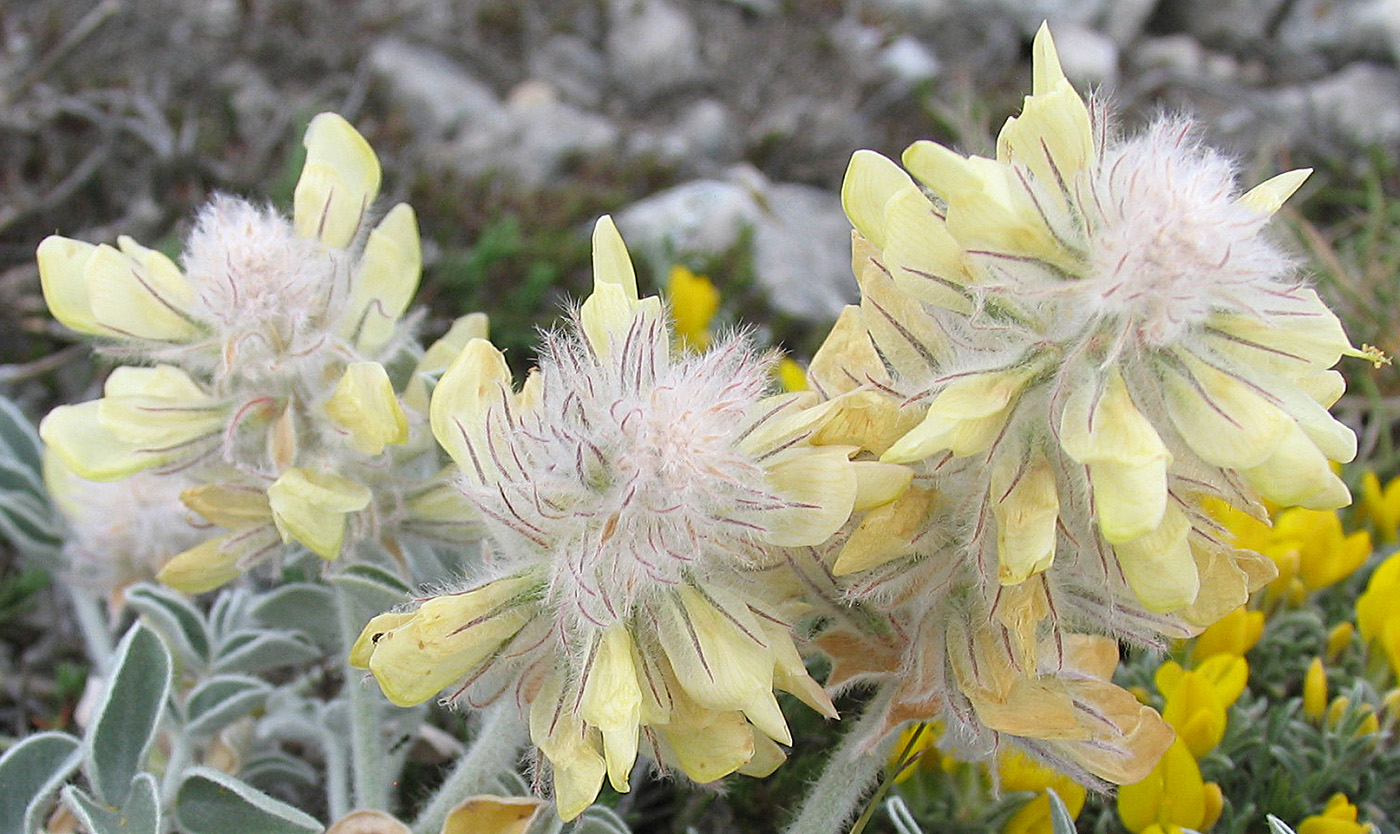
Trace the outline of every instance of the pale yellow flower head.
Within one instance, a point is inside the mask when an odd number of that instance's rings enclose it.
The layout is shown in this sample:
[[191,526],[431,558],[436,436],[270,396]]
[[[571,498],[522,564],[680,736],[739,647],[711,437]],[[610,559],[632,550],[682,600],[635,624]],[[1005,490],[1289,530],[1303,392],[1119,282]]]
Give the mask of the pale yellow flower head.
[[352,661],[369,668],[395,703],[418,703],[442,691],[448,700],[475,705],[510,691],[528,714],[532,740],[550,765],[560,815],[570,820],[592,802],[604,780],[624,792],[637,755],[648,755],[704,783],[737,771],[762,776],[779,764],[790,735],[773,691],[786,690],[831,717],[832,703],[807,673],[791,632],[793,609],[778,588],[761,585],[753,572],[779,567],[790,549],[820,544],[845,524],[862,491],[850,446],[814,446],[809,439],[831,415],[812,393],[772,394],[771,361],[740,338],[729,338],[703,353],[673,349],[673,333],[658,298],[639,296],[630,257],[609,217],[593,233],[595,287],[567,328],[546,335],[539,366],[518,389],[502,354],[485,339],[468,340],[433,390],[430,412],[433,431],[460,471],[459,489],[490,534],[492,578],[459,593],[436,596],[407,611],[385,614],[368,624]]
[[[401,321],[418,283],[421,259],[416,219],[408,205],[394,206],[375,224],[373,204],[380,185],[380,164],[365,139],[342,117],[327,112],[312,119],[305,134],[306,160],[295,193],[292,217],[229,195],[216,195],[200,213],[179,262],[122,236],[114,248],[53,236],[40,243],[37,256],[44,295],[55,317],[121,359],[148,359],[148,366],[121,365],[109,377],[99,400],[56,408],[40,425],[41,436],[57,458],[83,478],[113,482],[144,472],[175,474],[197,489],[190,509],[224,531],[182,551],[162,569],[161,578],[188,591],[208,591],[286,545],[297,543],[328,561],[372,535],[387,543],[416,524],[418,531],[455,541],[471,536],[471,524],[442,523],[440,464],[425,430],[426,389],[446,362],[431,350],[405,380],[393,381],[384,363],[409,371],[402,354],[416,352],[409,323]],[[187,542],[171,541],[166,546],[178,552]]]

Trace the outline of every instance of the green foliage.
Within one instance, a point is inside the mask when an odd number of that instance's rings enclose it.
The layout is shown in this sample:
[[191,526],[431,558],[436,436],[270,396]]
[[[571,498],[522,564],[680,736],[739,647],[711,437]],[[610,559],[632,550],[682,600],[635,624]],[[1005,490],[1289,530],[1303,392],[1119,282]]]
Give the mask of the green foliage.
[[275,800],[231,776],[209,768],[197,767],[189,770],[178,791],[176,799],[176,814],[186,834],[246,834],[251,831],[263,834],[318,834],[324,827],[312,817],[285,803]]

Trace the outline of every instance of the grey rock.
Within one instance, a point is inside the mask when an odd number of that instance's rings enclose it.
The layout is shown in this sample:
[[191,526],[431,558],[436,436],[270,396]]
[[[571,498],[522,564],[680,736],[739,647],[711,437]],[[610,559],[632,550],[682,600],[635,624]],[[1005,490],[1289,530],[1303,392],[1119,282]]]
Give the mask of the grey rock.
[[369,54],[369,65],[376,78],[384,84],[394,105],[404,111],[426,136],[444,137],[461,128],[477,134],[498,129],[506,119],[505,108],[492,90],[445,56],[428,48],[391,38],[376,43]]
[[568,163],[576,157],[594,155],[616,148],[620,132],[609,120],[562,101],[556,90],[544,82],[533,80],[521,83],[510,93],[500,119],[462,130],[452,142],[428,152],[429,162],[470,177],[497,176],[520,191],[536,188],[563,172]]
[[741,134],[729,109],[722,102],[712,99],[702,99],[688,106],[678,114],[676,118],[659,127],[634,131],[627,138],[627,153],[633,156],[648,155],[678,166],[683,172],[700,173],[737,160],[742,152]]
[[613,78],[624,90],[637,99],[646,100],[691,84],[702,76],[703,68],[700,58],[700,38],[694,25],[686,14],[663,0],[609,0],[609,29],[606,41],[607,57]]
[[601,102],[607,77],[607,66],[604,57],[581,38],[570,35],[554,35],[528,55],[528,66],[532,77],[551,84],[565,101],[587,107],[595,107]]
[[1275,109],[1299,126],[1298,142],[1313,142],[1329,138],[1351,148],[1378,144],[1394,149],[1400,146],[1400,73],[1390,67],[1372,63],[1355,63],[1320,81],[1279,91],[1274,98]]
[[1138,39],[1157,5],[1159,0],[1117,0],[1108,4],[1101,21],[1101,29],[1120,49],[1126,47]]
[[1161,37],[1141,38],[1126,55],[1138,71],[1159,71],[1170,77],[1192,81],[1207,79],[1218,81],[1233,81],[1241,76],[1241,65],[1229,54],[1208,50],[1189,35],[1170,35]]
[[696,180],[653,195],[618,212],[615,220],[632,250],[656,264],[665,264],[686,253],[718,253],[735,245],[746,228],[751,230],[755,271],[775,310],[788,315],[813,320],[831,320],[858,295],[850,271],[849,226],[836,195],[808,185],[770,183],[751,167],[732,169],[724,180]]
[[1119,55],[1117,46],[1111,38],[1086,26],[1068,22],[1056,24],[1053,33],[1061,63],[1066,76],[1078,87],[1111,85],[1117,78]]
[[1386,59],[1393,57],[1393,45],[1400,34],[1400,4],[1392,0],[1295,0],[1277,29],[1278,42],[1288,51],[1301,54],[1322,53],[1337,59],[1371,58]]
[[850,264],[850,225],[835,194],[810,186],[795,184],[777,184],[766,194],[765,209],[754,228],[753,239],[755,271],[775,310],[796,317],[818,321],[833,321],[846,305],[859,299]]
[[1270,26],[1288,0],[1173,0],[1162,5],[1165,25],[1172,29],[1183,31],[1210,45],[1237,46],[1260,43],[1267,38]]
[[912,35],[904,35],[897,38],[879,53],[878,65],[893,84],[907,88],[932,79],[938,75],[941,68],[939,60],[930,48]]

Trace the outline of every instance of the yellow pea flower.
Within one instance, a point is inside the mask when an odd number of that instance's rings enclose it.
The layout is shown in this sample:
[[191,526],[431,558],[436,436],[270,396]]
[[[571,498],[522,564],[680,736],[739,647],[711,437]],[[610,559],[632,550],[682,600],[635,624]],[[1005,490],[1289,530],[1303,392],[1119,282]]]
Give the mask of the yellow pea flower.
[[1369,834],[1374,828],[1368,823],[1358,823],[1358,808],[1350,802],[1345,794],[1337,793],[1330,798],[1322,812],[1304,819],[1297,827],[1297,834]]
[[1372,551],[1370,535],[1366,530],[1344,535],[1340,519],[1336,512],[1311,510],[1299,507],[1284,510],[1274,519],[1273,542],[1265,552],[1279,561],[1282,554],[1292,551],[1297,553],[1297,574],[1308,591],[1316,591],[1347,578],[1364,563]]
[[1195,759],[1184,742],[1179,739],[1172,744],[1153,771],[1142,781],[1121,787],[1118,792],[1117,809],[1124,826],[1134,834],[1144,834],[1155,829],[1166,833],[1183,827],[1202,831],[1207,817],[1206,787]]
[[1382,542],[1389,543],[1397,540],[1400,529],[1400,478],[1393,479],[1383,487],[1374,471],[1368,471],[1362,474],[1360,507],[1361,517],[1369,521],[1376,536]]
[[1315,720],[1321,719],[1327,707],[1328,684],[1321,658],[1314,658],[1309,667],[1305,676],[1304,685],[1303,707],[1305,715]]
[[1014,749],[1007,749],[997,759],[997,771],[1001,787],[1004,791],[1033,792],[1037,795],[1019,808],[1002,827],[1002,834],[1051,834],[1051,804],[1046,789],[1051,787],[1058,794],[1072,818],[1077,818],[1085,803],[1087,794],[1086,789],[1069,777],[1037,762]]
[[1226,654],[1242,658],[1256,644],[1262,635],[1266,616],[1260,611],[1252,611],[1242,606],[1235,609],[1197,636],[1192,649],[1192,656],[1198,662],[1217,654]]
[[696,274],[683,265],[674,265],[670,272],[667,289],[667,293],[675,328],[675,335],[680,344],[693,350],[705,350],[712,340],[711,323],[719,308],[721,298],[718,289],[706,276]]

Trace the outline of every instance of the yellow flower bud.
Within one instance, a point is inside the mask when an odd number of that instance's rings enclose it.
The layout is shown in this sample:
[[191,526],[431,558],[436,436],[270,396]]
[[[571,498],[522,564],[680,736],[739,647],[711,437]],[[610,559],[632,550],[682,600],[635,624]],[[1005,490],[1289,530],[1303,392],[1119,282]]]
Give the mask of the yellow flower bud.
[[1328,685],[1325,672],[1321,658],[1314,658],[1309,667],[1306,674],[1304,684],[1303,708],[1305,713],[1310,719],[1319,720],[1327,708]]

